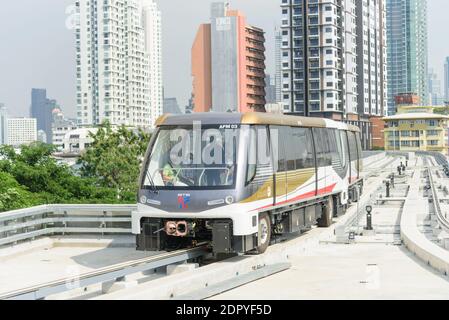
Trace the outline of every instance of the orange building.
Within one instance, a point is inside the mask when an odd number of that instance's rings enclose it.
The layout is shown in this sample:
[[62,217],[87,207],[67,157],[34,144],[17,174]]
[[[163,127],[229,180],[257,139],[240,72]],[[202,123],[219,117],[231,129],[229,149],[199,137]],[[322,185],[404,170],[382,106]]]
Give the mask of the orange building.
[[224,3],[213,3],[211,7],[211,23],[200,26],[192,47],[192,67],[194,112],[226,112],[231,111],[236,112],[265,111],[265,39],[263,30],[246,24],[246,18],[241,12],[229,9],[228,5]]

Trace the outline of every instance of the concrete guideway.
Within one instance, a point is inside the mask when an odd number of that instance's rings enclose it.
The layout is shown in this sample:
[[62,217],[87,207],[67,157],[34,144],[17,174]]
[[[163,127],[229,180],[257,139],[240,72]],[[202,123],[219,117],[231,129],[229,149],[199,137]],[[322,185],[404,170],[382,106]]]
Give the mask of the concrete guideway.
[[[298,237],[293,238],[288,241],[271,246],[264,255],[256,256],[245,256],[233,258],[194,270],[188,274],[180,274],[157,280],[133,288],[115,292],[111,294],[98,297],[98,299],[119,299],[132,300],[175,299],[186,297],[193,299],[201,299],[206,297],[211,286],[219,287],[214,289],[212,294],[229,290],[225,283],[232,281],[238,282],[239,277],[249,276],[252,272],[278,264],[291,263],[295,257],[301,256],[313,248],[320,247],[320,238],[333,236],[336,224],[326,229],[316,228]],[[368,202],[370,194],[376,190],[387,175],[387,171],[378,173],[386,166],[391,164],[392,159],[383,159],[375,164],[371,169],[377,171],[378,177],[371,177],[365,187],[365,193],[362,197],[361,203]],[[337,219],[338,224],[345,223],[355,215],[358,207],[354,205],[349,209],[347,214]],[[268,281],[273,278],[290,271],[284,271],[277,275],[264,278],[259,281]],[[247,298],[256,298],[253,291],[252,296]],[[277,294],[270,289],[271,294]]]
[[[250,284],[214,297],[214,299],[252,299],[255,291],[259,293],[258,298],[263,299],[449,299],[449,280],[444,274],[446,264],[442,262],[448,256],[449,252],[428,240],[418,229],[418,215],[427,215],[429,211],[428,199],[424,197],[423,189],[427,182],[422,179],[422,172],[426,170],[426,165],[435,165],[435,162],[424,163],[421,158],[411,161],[411,167],[392,192],[392,199],[381,198],[382,205],[374,206],[373,215],[375,235],[357,235],[351,245],[336,244],[335,235],[322,236],[321,246],[314,246],[300,256],[291,260],[292,266],[290,270]],[[397,240],[402,238],[408,247],[402,246]],[[383,187],[380,191],[385,195]],[[373,195],[374,200],[379,195]],[[362,222],[362,228],[367,226]]]

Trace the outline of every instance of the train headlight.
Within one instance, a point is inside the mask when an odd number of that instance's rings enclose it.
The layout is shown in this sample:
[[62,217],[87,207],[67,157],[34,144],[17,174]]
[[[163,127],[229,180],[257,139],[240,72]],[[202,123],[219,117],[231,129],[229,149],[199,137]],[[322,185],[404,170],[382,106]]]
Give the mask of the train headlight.
[[226,202],[226,204],[230,205],[234,203],[234,198],[231,196],[227,196],[225,200]]
[[140,202],[144,204],[147,203],[147,197],[145,196],[141,196],[140,201]]

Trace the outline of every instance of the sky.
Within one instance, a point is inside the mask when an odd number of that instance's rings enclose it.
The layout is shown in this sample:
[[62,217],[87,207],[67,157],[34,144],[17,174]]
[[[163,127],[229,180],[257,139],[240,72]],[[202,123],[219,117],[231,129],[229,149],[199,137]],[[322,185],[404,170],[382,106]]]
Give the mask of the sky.
[[[58,101],[66,114],[71,117],[75,116],[76,106],[75,63],[75,43],[74,32],[71,26],[74,0],[16,0],[3,2],[0,8],[0,103],[5,103],[10,114],[14,116],[29,116],[29,108],[31,101],[31,88],[46,88],[49,97]],[[176,97],[182,109],[187,104],[191,91],[190,50],[199,24],[209,22],[209,5],[214,0],[157,0],[163,16],[163,53],[164,89],[166,97]],[[248,23],[262,28],[266,31],[267,63],[268,73],[274,73],[274,27],[280,23],[280,0],[229,0],[231,7],[242,11],[247,17]],[[447,14],[449,10],[449,0],[428,0],[429,42],[429,67],[433,68],[443,81],[444,58],[449,55],[449,38],[447,34]]]

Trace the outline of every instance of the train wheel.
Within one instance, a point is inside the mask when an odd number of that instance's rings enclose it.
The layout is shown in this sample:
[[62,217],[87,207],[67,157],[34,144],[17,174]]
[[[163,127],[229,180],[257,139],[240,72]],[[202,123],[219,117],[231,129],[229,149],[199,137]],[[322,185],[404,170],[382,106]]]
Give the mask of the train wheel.
[[257,246],[256,251],[259,255],[260,254],[264,253],[267,249],[269,247],[271,239],[271,222],[270,217],[268,213],[264,213],[259,215],[259,221],[258,242],[258,248]]
[[333,221],[334,213],[334,203],[333,196],[330,196],[327,204],[323,209],[323,214],[321,218],[318,223],[319,227],[321,227],[326,228],[331,226]]

